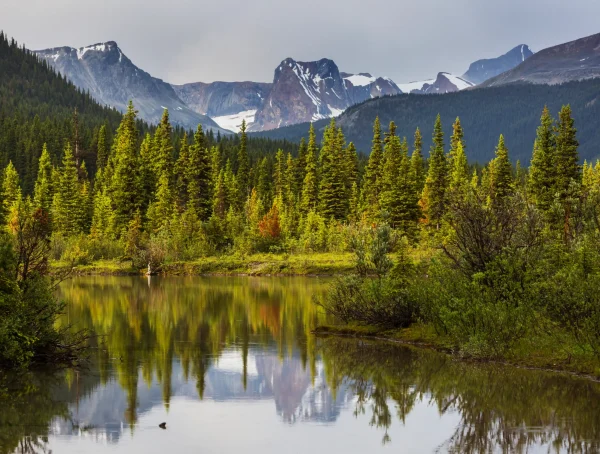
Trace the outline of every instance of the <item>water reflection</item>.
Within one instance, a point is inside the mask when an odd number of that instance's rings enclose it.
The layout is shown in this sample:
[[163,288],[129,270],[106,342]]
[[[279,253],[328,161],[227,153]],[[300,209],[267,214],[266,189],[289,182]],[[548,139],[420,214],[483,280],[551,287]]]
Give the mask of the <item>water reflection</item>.
[[[144,452],[196,452],[200,446],[206,451],[228,452],[238,450],[269,452],[313,450],[335,452],[366,452],[386,445],[409,452],[600,452],[600,384],[554,374],[494,366],[465,364],[436,353],[394,345],[339,338],[316,339],[309,331],[323,319],[310,300],[324,290],[326,281],[296,278],[151,278],[94,278],[77,278],[62,285],[62,296],[71,304],[63,322],[104,334],[104,348],[95,350],[89,371],[73,371],[0,378],[0,452]],[[162,421],[167,422],[166,432],[157,427]]]

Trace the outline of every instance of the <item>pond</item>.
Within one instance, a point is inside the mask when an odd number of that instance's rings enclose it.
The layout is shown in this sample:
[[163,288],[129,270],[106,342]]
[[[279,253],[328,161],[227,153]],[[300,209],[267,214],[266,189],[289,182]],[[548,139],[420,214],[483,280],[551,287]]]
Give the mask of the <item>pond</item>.
[[464,453],[499,452],[600,452],[600,383],[559,374],[500,366],[464,363],[431,351],[380,342],[346,338],[316,338],[310,331],[325,319],[312,300],[324,293],[329,281],[315,278],[241,277],[78,277],[61,284],[60,295],[68,304],[62,323],[76,329],[88,329],[99,335],[103,348],[93,349],[87,370],[31,374],[17,378],[0,376],[0,453],[21,452],[84,453],[221,453],[238,452],[283,453],[449,452]]

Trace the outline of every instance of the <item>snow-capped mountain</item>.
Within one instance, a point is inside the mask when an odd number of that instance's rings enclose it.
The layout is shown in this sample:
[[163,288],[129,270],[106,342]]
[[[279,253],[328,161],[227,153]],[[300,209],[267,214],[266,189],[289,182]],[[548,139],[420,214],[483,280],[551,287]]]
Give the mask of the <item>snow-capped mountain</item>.
[[512,69],[523,62],[534,54],[527,45],[521,44],[500,57],[489,59],[485,59],[479,60],[471,64],[467,72],[461,77],[475,84],[480,84],[493,77]]
[[600,33],[541,50],[512,69],[484,82],[481,86],[496,86],[514,83],[557,84],[600,77]]
[[477,85],[493,77],[506,71],[510,70],[520,64],[533,55],[533,53],[528,46],[523,44],[516,47],[505,54],[496,58],[479,60],[471,64],[467,72],[463,75],[459,76],[446,72],[440,72],[435,79],[430,79],[400,84],[398,86],[403,93],[424,94],[439,94],[455,92]]
[[198,82],[181,85],[171,85],[179,97],[188,106],[196,112],[210,116],[218,124],[222,127],[229,130],[238,131],[243,118],[248,123],[254,122],[254,116],[272,87],[271,83],[245,82],[220,82],[206,83]]
[[77,49],[70,47],[61,47],[37,51],[37,55],[46,61],[81,89],[89,92],[99,102],[113,107],[121,111],[125,110],[129,101],[132,100],[141,118],[151,123],[158,123],[165,108],[169,108],[170,118],[173,123],[188,128],[196,128],[199,123],[206,129],[211,129],[215,132],[228,133],[208,117],[192,110],[180,99],[169,84],[152,76],[138,67],[125,55],[114,40]]
[[394,82],[386,78],[375,78],[367,73],[356,74],[341,73],[335,63],[329,59],[310,62],[299,62],[287,57],[275,70],[273,86],[255,115],[255,120],[250,129],[254,131],[267,130],[303,122],[313,121],[336,116],[352,105],[374,97],[401,93]]

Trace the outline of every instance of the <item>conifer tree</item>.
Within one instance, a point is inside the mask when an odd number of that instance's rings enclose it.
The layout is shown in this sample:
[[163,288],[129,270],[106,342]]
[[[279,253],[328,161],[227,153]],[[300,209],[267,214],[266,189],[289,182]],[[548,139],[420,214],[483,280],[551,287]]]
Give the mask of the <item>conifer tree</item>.
[[232,165],[230,160],[227,160],[225,167],[224,176],[225,197],[226,211],[233,207],[238,199],[238,187],[236,177],[233,171]]
[[3,172],[2,181],[1,206],[1,220],[2,224],[6,224],[8,220],[8,216],[14,204],[20,201],[22,197],[19,179],[19,176],[11,160]]
[[303,137],[300,142],[297,159],[295,161],[295,185],[294,190],[296,194],[301,194],[303,182],[306,174],[306,158],[308,151],[307,144],[305,138]]
[[531,163],[527,187],[527,191],[533,200],[542,211],[548,211],[554,198],[555,176],[554,160],[555,148],[555,138],[553,132],[553,120],[547,107],[544,107],[542,114],[540,126],[538,128]]
[[449,187],[452,192],[453,196],[460,197],[464,196],[470,181],[470,177],[467,159],[461,142],[458,142],[456,146],[451,164],[452,164],[449,181]]
[[172,172],[174,148],[172,141],[172,127],[169,120],[169,114],[168,109],[164,109],[162,118],[155,131],[153,142],[153,166],[157,181],[157,184],[160,185],[159,179],[162,178],[165,172]]
[[[159,179],[155,199],[149,206],[147,216],[149,224],[149,230],[156,232],[158,232],[167,226],[173,214],[174,203],[175,199],[171,186],[170,177],[170,173],[165,170]],[[132,212],[132,218],[136,214]]]
[[49,214],[51,209],[53,196],[52,167],[50,156],[46,145],[45,143],[39,161],[37,178],[34,189],[34,201],[35,207],[40,208],[46,213]]
[[284,181],[286,172],[284,155],[282,150],[280,149],[276,152],[275,159],[275,164],[273,174],[273,181],[275,193],[275,198],[282,198],[284,190]]
[[490,168],[489,181],[490,179],[490,197],[492,202],[492,206],[500,206],[514,190],[514,182],[512,172],[512,168],[503,135],[500,135],[499,142],[496,148],[493,164]]
[[422,137],[419,128],[417,128],[414,137],[414,147],[412,152],[410,165],[411,177],[416,191],[420,198],[420,196],[424,187],[426,178],[425,163],[422,151]]
[[[452,160],[458,148],[459,144],[461,145],[465,154],[466,154],[466,149],[464,139],[464,132],[458,116],[453,125],[453,132],[450,141],[449,161],[453,161]],[[452,167],[452,165],[450,162],[450,166]]]
[[382,180],[382,169],[383,153],[381,137],[381,128],[378,116],[374,121],[372,147],[364,178],[363,191],[364,208],[370,218],[373,219],[379,215],[379,198],[381,190]]
[[136,112],[131,101],[127,111],[124,115],[115,137],[114,146],[113,166],[109,193],[115,214],[114,219],[115,223],[114,230],[120,233],[128,224],[140,204],[140,191],[138,185],[138,166],[136,148],[138,135],[135,123]]
[[90,233],[92,237],[98,239],[114,239],[114,232],[112,231],[114,224],[114,212],[112,208],[111,199],[108,194],[108,189],[102,189],[95,193],[94,200],[92,222]]
[[439,228],[446,209],[446,193],[448,182],[447,162],[444,149],[443,133],[440,114],[438,114],[434,127],[433,140],[433,145],[430,152],[429,167],[422,198],[422,205],[429,225]]
[[349,142],[347,149],[346,147],[345,166],[345,177],[346,181],[347,191],[350,192],[353,185],[358,182],[358,176],[359,172],[358,163],[358,156],[356,148],[353,142]]
[[141,143],[139,155],[137,161],[139,163],[137,173],[137,186],[139,189],[139,202],[138,206],[143,210],[146,210],[153,199],[156,190],[157,182],[157,176],[155,172],[153,160],[153,143],[152,138],[148,132]]
[[106,126],[102,125],[99,130],[98,136],[97,147],[97,152],[96,165],[97,169],[104,169],[108,163],[109,152],[106,141]]
[[318,202],[318,194],[319,188],[318,184],[317,161],[317,152],[316,137],[313,124],[311,124],[309,132],[309,139],[306,158],[306,162],[305,177],[303,183],[301,205],[301,209],[304,214],[316,209]]
[[261,160],[259,168],[258,180],[257,189],[257,196],[261,203],[261,215],[268,210],[272,203],[271,179],[270,175],[268,159],[266,157]]
[[205,145],[205,137],[201,125],[199,125],[194,136],[194,142],[189,151],[189,161],[186,169],[187,183],[187,191],[188,203],[193,206],[200,220],[206,221],[210,216],[212,206],[211,162],[209,152]]
[[243,119],[240,131],[240,145],[238,153],[238,169],[236,177],[239,195],[238,206],[241,209],[244,205],[250,193],[250,177],[249,162],[247,146],[247,142],[246,123]]
[[52,207],[52,212],[53,226],[55,231],[67,236],[76,234],[82,232],[81,219],[81,212],[83,205],[80,192],[77,169],[74,156],[70,144],[67,144],[64,150],[62,165],[59,171],[59,178],[54,195]]
[[555,181],[555,191],[560,194],[561,198],[565,198],[568,193],[571,182],[581,182],[581,170],[579,164],[578,148],[579,144],[576,137],[577,130],[575,128],[570,106],[566,105],[561,108],[556,128],[556,149],[554,157]]
[[338,220],[345,219],[347,212],[347,198],[344,177],[343,165],[344,166],[342,145],[343,141],[339,136],[339,132],[336,127],[335,119],[332,119],[331,124],[325,129],[323,143],[320,155],[320,168],[321,172],[319,184],[319,211],[324,218],[328,219],[332,217]]

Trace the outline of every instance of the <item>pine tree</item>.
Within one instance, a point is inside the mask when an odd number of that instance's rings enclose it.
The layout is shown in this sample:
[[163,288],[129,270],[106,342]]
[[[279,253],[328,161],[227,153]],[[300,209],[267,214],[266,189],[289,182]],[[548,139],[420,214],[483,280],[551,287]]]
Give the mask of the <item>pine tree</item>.
[[[165,171],[159,179],[155,199],[149,206],[147,216],[149,224],[149,230],[156,232],[158,232],[168,226],[168,224],[171,219],[173,212],[175,197],[171,188],[170,175],[169,171]],[[132,212],[132,218],[136,214]]]
[[8,221],[8,216],[14,204],[20,201],[22,197],[18,174],[11,160],[8,165],[4,170],[2,178],[1,209],[1,218],[0,220],[4,226]]
[[194,136],[194,143],[190,149],[188,166],[186,170],[187,174],[187,193],[189,204],[193,206],[200,220],[205,221],[209,219],[212,208],[211,162],[209,152],[205,145],[205,139],[201,124],[199,125]]
[[275,164],[273,174],[273,181],[275,193],[275,198],[282,198],[284,190],[284,180],[286,171],[283,151],[280,149],[276,152],[275,159]]
[[364,210],[366,211],[369,218],[374,219],[378,217],[379,213],[379,198],[381,190],[382,180],[382,169],[383,153],[381,137],[381,128],[378,116],[374,121],[373,132],[374,132],[371,152],[365,174],[363,188]]
[[215,187],[213,201],[213,214],[219,218],[223,219],[227,211],[227,191],[225,187],[224,175],[224,171],[222,169],[219,173]]
[[430,152],[429,167],[422,198],[422,204],[428,224],[435,226],[438,230],[446,210],[446,193],[448,182],[447,162],[444,149],[443,133],[440,114],[438,114],[434,127],[433,140],[433,145]]
[[536,140],[535,140],[527,188],[529,194],[537,205],[543,212],[548,210],[554,198],[555,176],[554,160],[555,148],[555,139],[553,133],[553,120],[547,107],[544,107],[542,114],[540,127],[538,127]]
[[104,169],[108,163],[109,156],[109,152],[106,141],[106,126],[102,125],[99,130],[98,136],[97,147],[97,152],[96,165],[97,169]]
[[114,212],[112,208],[111,199],[108,194],[108,189],[103,189],[95,193],[94,197],[92,223],[90,231],[93,238],[100,239],[114,239],[115,236],[113,230],[112,230],[115,224],[114,219]]
[[452,165],[449,180],[449,188],[454,196],[459,197],[464,196],[470,181],[470,177],[467,158],[461,142],[458,142],[451,163]]
[[410,166],[411,176],[416,192],[420,196],[424,188],[426,178],[425,163],[422,152],[422,137],[419,129],[417,127],[414,138],[414,146],[411,158]]
[[172,140],[172,127],[169,120],[169,114],[168,109],[164,109],[162,118],[156,129],[153,140],[153,166],[157,181],[157,184],[160,185],[159,179],[162,178],[165,172],[172,172],[173,167],[174,151]]
[[138,169],[136,150],[138,135],[135,123],[136,119],[136,112],[131,101],[127,111],[124,115],[116,135],[113,148],[114,152],[112,161],[113,167],[109,193],[115,214],[114,219],[115,223],[114,230],[120,233],[128,224],[140,204],[140,197]]
[[344,219],[347,214],[347,199],[343,168],[344,166],[343,153],[343,149],[339,148],[343,145],[343,135],[340,139],[340,132],[336,129],[335,119],[332,119],[331,123],[326,129],[324,135],[323,144],[320,155],[320,168],[321,172],[319,184],[319,212],[326,220],[332,217],[338,220]]
[[34,189],[34,203],[35,207],[40,208],[46,213],[49,214],[51,209],[53,196],[52,167],[50,156],[46,144],[44,144],[38,167],[38,174]]
[[512,168],[503,135],[500,135],[499,142],[496,148],[493,164],[490,168],[489,181],[490,179],[490,197],[492,202],[492,206],[500,206],[511,195],[514,190],[514,182],[512,172]]
[[400,140],[397,136],[388,137],[384,150],[384,164],[382,176],[382,191],[381,189],[379,204],[382,210],[386,212],[389,217],[389,223],[394,228],[398,227],[403,218],[401,203],[401,198],[405,195],[400,193],[399,179],[404,177],[400,175],[400,170],[404,156],[402,152],[402,146]]
[[308,151],[307,144],[305,138],[303,137],[300,143],[298,152],[298,156],[295,162],[295,185],[294,190],[296,194],[301,194],[303,182],[306,174],[306,159]]
[[82,201],[80,196],[80,192],[77,169],[74,155],[69,143],[64,150],[62,165],[59,171],[59,178],[54,195],[52,207],[52,212],[53,226],[55,231],[67,236],[76,234],[82,232],[81,219]]
[[358,182],[359,169],[358,166],[358,156],[356,148],[353,142],[349,142],[347,149],[346,147],[345,168],[345,175],[347,191],[350,193],[351,189],[354,184]]
[[[466,155],[466,149],[464,139],[464,132],[459,118],[457,117],[453,125],[453,132],[450,141],[449,161],[451,161],[456,153],[459,145],[462,146],[463,151]],[[450,162],[450,167],[452,167],[452,163]]]
[[561,198],[565,198],[569,192],[569,188],[572,182],[577,183],[581,181],[581,170],[579,163],[578,148],[579,144],[576,137],[577,130],[574,126],[574,121],[571,114],[571,107],[568,105],[561,108],[556,128],[556,150],[554,156],[555,182],[555,191],[560,194]]
[[236,177],[239,194],[238,207],[241,209],[244,205],[250,193],[250,177],[249,162],[247,146],[247,142],[246,123],[243,119],[240,131],[240,145],[238,153],[238,169]]
[[301,209],[304,214],[316,209],[318,202],[318,194],[319,188],[317,168],[317,148],[314,127],[311,123],[309,134],[309,138],[306,161],[305,177],[303,183],[301,205]]
[[140,148],[139,156],[137,160],[139,164],[137,174],[137,186],[140,190],[138,207],[145,212],[153,199],[157,184],[157,177],[154,170],[153,153],[153,143],[152,138],[148,132],[142,142]]
[[272,203],[272,199],[271,180],[269,168],[269,163],[266,157],[261,160],[259,167],[257,190],[257,194],[258,198],[261,202],[261,215],[268,210]]

